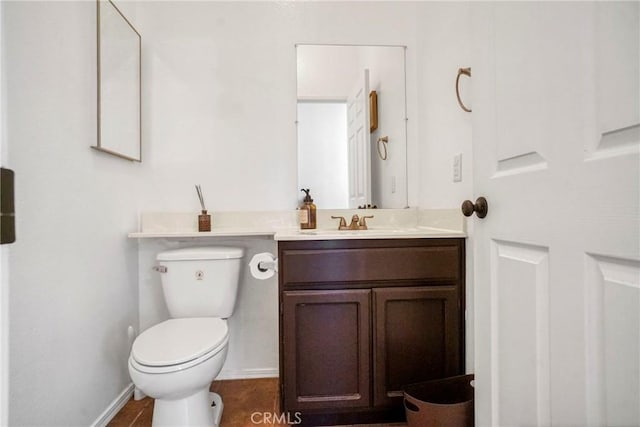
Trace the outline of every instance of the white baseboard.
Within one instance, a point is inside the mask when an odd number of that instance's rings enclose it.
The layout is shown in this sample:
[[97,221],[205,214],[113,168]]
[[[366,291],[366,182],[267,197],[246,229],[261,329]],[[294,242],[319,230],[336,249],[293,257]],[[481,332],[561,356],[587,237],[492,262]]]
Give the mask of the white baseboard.
[[261,368],[257,369],[249,369],[231,370],[227,370],[223,369],[220,374],[216,378],[216,380],[246,379],[257,378],[276,378],[279,376],[279,372],[278,368]]
[[[130,399],[134,392],[134,386],[131,382],[111,403],[105,410],[91,425],[93,427],[105,427],[125,405]],[[262,368],[258,369],[224,370],[217,376],[216,380],[246,379],[257,378],[277,378],[279,375],[277,368]]]
[[134,386],[131,382],[111,403],[103,413],[97,418],[95,422],[90,425],[93,427],[105,427],[125,405],[130,399],[134,390]]

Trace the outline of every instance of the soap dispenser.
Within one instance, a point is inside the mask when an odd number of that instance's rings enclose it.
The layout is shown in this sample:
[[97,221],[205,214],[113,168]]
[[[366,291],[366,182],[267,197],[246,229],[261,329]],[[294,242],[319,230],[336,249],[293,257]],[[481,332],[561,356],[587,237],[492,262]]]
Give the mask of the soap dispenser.
[[316,206],[313,202],[313,199],[309,196],[310,189],[302,189],[300,190],[306,194],[302,205],[299,210],[300,229],[316,229]]

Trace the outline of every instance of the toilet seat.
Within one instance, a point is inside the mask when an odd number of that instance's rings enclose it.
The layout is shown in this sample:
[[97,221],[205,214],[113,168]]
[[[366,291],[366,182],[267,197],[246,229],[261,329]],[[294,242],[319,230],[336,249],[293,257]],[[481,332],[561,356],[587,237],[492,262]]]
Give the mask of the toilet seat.
[[143,332],[133,343],[130,360],[133,367],[142,372],[153,373],[160,373],[176,371],[188,368],[203,362],[216,354],[228,344],[228,328],[226,320],[218,318],[182,318],[168,320],[154,326]]

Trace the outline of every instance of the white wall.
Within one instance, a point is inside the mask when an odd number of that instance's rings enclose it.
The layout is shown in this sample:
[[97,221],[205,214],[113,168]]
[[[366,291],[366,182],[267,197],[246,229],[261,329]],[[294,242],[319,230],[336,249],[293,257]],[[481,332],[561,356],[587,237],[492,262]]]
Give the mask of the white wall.
[[[415,46],[415,3],[378,2],[367,3],[351,2],[168,2],[140,2],[137,6],[138,29],[143,36],[143,56],[145,85],[143,90],[145,159],[143,166],[149,173],[143,184],[141,199],[146,211],[180,211],[197,210],[198,203],[193,190],[193,183],[200,183],[212,210],[276,210],[296,208],[299,197],[296,162],[296,43],[389,44]],[[415,73],[409,76],[409,86],[415,88]],[[409,104],[413,114],[417,102],[413,99]]]
[[315,99],[346,100],[350,93],[356,80],[360,75],[362,70],[359,62],[363,47],[358,46],[297,45],[296,49],[297,77],[297,99],[304,99],[308,98]]
[[[474,199],[481,194],[474,194],[471,163],[472,155],[471,113],[464,112],[457,103],[455,92],[455,81],[458,68],[472,66],[470,46],[471,36],[470,5],[466,2],[426,2],[421,4],[420,19],[421,24],[418,28],[418,61],[419,131],[419,207],[426,209],[445,209],[458,208],[465,199]],[[474,354],[473,329],[474,310],[473,303],[473,220],[467,220],[466,259],[466,299],[467,303],[466,342],[467,370],[472,371]],[[461,96],[467,106],[472,108],[472,79],[462,76],[461,81]],[[462,182],[452,183],[452,171],[453,155],[462,153]]]
[[[418,81],[419,113],[417,119],[419,123],[419,207],[432,209],[457,207],[466,199],[472,198],[472,176],[471,113],[464,112],[457,103],[455,92],[455,81],[458,68],[470,66],[470,21],[469,4],[461,2],[427,2],[422,5],[420,16],[421,24],[418,28]],[[452,168],[453,156],[458,153],[462,153],[462,181],[457,183],[452,182]],[[464,76],[461,79],[461,96],[468,107],[472,107],[471,88],[471,80]]]
[[126,327],[137,324],[137,242],[125,239],[126,233],[137,227],[140,165],[103,154],[89,148],[96,143],[96,15],[94,2],[2,2],[3,100],[6,108],[4,122],[8,155],[2,161],[16,172],[17,242],[9,247],[10,277],[10,393],[9,426],[78,426],[91,424],[130,383],[127,368],[129,345]]
[[[378,128],[370,135],[371,145],[372,204],[386,208],[403,208],[407,206],[407,146],[406,141],[407,135],[406,124],[405,69],[397,64],[405,64],[405,50],[401,48],[389,48],[385,49],[375,48],[375,54],[364,55],[364,61],[365,67],[371,70],[370,81],[370,89],[377,91],[378,109]],[[387,158],[383,161],[378,152],[378,137],[388,137],[387,150]],[[381,148],[383,155],[385,151]]]

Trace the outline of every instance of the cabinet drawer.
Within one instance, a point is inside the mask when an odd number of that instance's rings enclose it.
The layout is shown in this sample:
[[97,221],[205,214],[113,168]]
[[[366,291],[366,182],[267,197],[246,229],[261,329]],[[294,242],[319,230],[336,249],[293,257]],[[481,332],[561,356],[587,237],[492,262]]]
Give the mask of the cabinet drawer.
[[456,245],[438,246],[389,247],[308,249],[283,249],[280,254],[281,264],[280,273],[284,284],[324,283],[339,282],[369,282],[397,280],[429,280],[456,281],[460,279],[460,247]]

